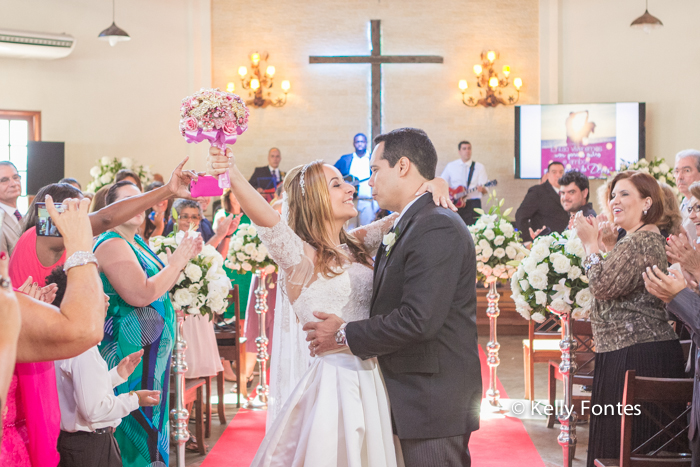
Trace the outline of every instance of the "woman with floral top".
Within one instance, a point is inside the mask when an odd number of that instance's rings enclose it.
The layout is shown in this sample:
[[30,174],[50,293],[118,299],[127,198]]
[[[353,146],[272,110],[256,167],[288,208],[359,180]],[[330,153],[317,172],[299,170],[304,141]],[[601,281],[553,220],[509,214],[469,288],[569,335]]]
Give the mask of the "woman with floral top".
[[[619,457],[621,416],[617,404],[622,402],[626,370],[636,370],[637,376],[672,378],[684,377],[683,353],[678,338],[669,324],[664,303],[645,290],[642,274],[647,267],[657,265],[666,272],[665,242],[656,224],[662,220],[664,209],[663,194],[659,185],[653,177],[642,172],[626,171],[618,174],[611,182],[608,202],[615,224],[628,232],[605,257],[600,253],[598,220],[577,215],[574,225],[588,255],[584,263],[595,300],[590,314],[596,348],[595,369],[591,407],[612,405],[616,408],[598,415],[591,412],[591,418],[587,466],[593,467],[595,459]],[[655,432],[653,423],[647,416],[634,417],[633,448]]]

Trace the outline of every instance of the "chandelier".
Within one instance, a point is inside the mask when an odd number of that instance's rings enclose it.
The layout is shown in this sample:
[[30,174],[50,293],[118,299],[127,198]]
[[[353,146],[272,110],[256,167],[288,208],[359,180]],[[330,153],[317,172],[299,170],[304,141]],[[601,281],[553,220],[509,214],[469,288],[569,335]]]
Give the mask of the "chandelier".
[[[265,68],[262,63],[266,63],[269,55],[266,53],[261,54],[256,52],[250,55],[251,65],[251,73],[248,75],[248,69],[244,66],[239,67],[238,72],[240,76],[242,88],[249,91],[249,97],[252,98],[245,102],[249,106],[261,108],[271,105],[274,107],[281,107],[285,105],[287,100],[287,94],[290,88],[290,84],[288,80],[282,81],[280,86],[283,92],[282,96],[274,98],[271,97],[271,92],[267,90],[271,89],[274,83],[275,67],[270,65]],[[230,82],[227,86],[227,91],[232,93],[235,89],[234,83]],[[263,95],[267,91],[267,96]],[[261,71],[265,69],[264,73]]]
[[511,71],[509,66],[505,65],[502,70],[503,78],[501,78],[494,68],[494,62],[500,57],[497,51],[490,50],[481,53],[481,58],[482,64],[474,65],[473,69],[477,79],[477,87],[481,89],[478,97],[467,96],[468,85],[467,80],[459,80],[459,89],[461,90],[464,104],[471,107],[475,107],[479,105],[486,107],[495,107],[500,104],[503,105],[511,105],[518,102],[520,90],[522,86],[522,80],[516,77],[513,81],[513,86],[516,93],[506,93],[504,97],[504,91],[509,85],[509,76]]

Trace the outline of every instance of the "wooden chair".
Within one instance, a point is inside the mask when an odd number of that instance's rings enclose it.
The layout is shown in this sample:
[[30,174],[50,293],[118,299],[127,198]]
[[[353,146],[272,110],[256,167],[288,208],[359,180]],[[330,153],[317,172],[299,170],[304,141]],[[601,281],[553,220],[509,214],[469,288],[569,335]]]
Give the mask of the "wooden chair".
[[[190,417],[195,412],[195,436],[197,440],[199,452],[202,456],[206,454],[206,446],[204,442],[205,435],[203,415],[204,410],[203,393],[203,388],[206,382],[204,378],[194,378],[185,380],[184,402],[186,407],[193,406],[193,410],[190,410]],[[173,409],[175,405],[175,392],[174,375],[172,375],[170,383],[170,408]]]
[[[245,351],[246,339],[243,335],[240,316],[240,303],[239,286],[235,284],[230,293],[229,303],[234,303],[235,319],[231,325],[221,324],[215,325],[215,331],[218,347],[220,357],[236,363],[236,375],[238,383],[237,396],[237,407],[240,408],[241,397],[247,397],[247,388],[245,382],[246,353]],[[217,407],[220,423],[225,424],[226,420],[224,406],[224,379],[223,372],[219,372],[216,377],[217,381],[218,407]]]
[[[618,459],[595,459],[596,467],[636,467],[691,466],[691,456],[688,442],[689,416],[693,393],[693,378],[674,379],[637,377],[635,370],[627,370],[622,404],[634,406],[641,403],[642,414],[651,415],[645,408],[645,404],[653,404],[659,407],[667,420],[662,420],[652,415],[652,419],[660,430],[638,447],[632,447],[632,433],[633,421],[637,415],[632,411],[622,414],[620,455]],[[671,412],[668,407],[674,405],[687,406],[680,414]],[[658,447],[658,443],[663,443]]]
[[[573,398],[574,409],[578,415],[578,420],[588,420],[588,414],[582,414],[581,405],[581,401],[591,399],[591,393],[582,391],[580,386],[592,386],[594,373],[595,350],[591,324],[589,320],[573,320],[571,324],[572,328],[572,334],[577,343],[577,349],[575,355],[575,360],[577,365],[577,369],[573,376],[574,391]],[[555,406],[556,392],[556,380],[563,380],[559,370],[560,360],[549,360],[548,387],[548,401],[551,407]],[[556,420],[556,415],[550,414],[547,418],[547,427],[552,428]]]
[[534,401],[534,363],[546,363],[550,360],[555,360],[560,358],[561,354],[559,347],[559,342],[561,338],[561,329],[558,317],[550,314],[543,323],[536,323],[532,320],[529,321],[528,338],[523,340],[523,349],[525,384],[525,398]]

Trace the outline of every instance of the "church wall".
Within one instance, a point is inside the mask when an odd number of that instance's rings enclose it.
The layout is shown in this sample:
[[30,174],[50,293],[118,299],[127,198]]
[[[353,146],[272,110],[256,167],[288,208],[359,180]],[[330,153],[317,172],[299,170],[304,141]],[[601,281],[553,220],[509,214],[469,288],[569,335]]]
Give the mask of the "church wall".
[[42,114],[42,140],[47,141],[64,141],[66,150],[65,175],[78,178],[84,185],[90,181],[89,170],[101,156],[129,157],[167,175],[185,155],[191,154],[203,170],[206,148],[194,148],[185,143],[178,130],[180,100],[193,90],[211,82],[209,0],[120,0],[116,2],[116,23],[131,36],[133,40],[111,47],[96,36],[112,22],[111,2],[80,0],[25,0],[20,2],[4,0],[0,2],[0,28],[69,34],[77,39],[76,48],[68,58],[47,61],[0,58],[0,108],[11,110],[40,110]]
[[232,2],[228,0],[212,0],[212,47],[213,85],[223,88],[232,81],[241,95],[247,98],[247,91],[241,91],[237,68],[243,64],[250,69],[249,55],[254,51],[270,53],[269,64],[276,66],[276,84],[272,91],[273,97],[280,93],[279,83],[284,79],[292,81],[287,106],[280,108],[251,109],[250,127],[234,146],[242,172],[250,174],[255,166],[265,165],[268,148],[275,146],[281,150],[283,170],[318,158],[333,163],[342,155],[351,152],[353,134],[370,131],[370,65],[309,64],[309,55],[366,55],[370,53],[369,20],[381,19],[383,54],[410,55],[442,55],[445,64],[383,64],[383,131],[411,125],[426,130],[439,152],[438,174],[449,160],[457,159],[457,143],[464,139],[472,142],[474,160],[484,163],[490,178],[499,178],[498,195],[506,197],[506,206],[517,206],[533,181],[513,180],[514,107],[470,108],[463,105],[457,84],[460,79],[469,79],[470,90],[476,87],[473,70],[482,50],[492,48],[500,51],[502,59],[497,62],[499,71],[505,63],[525,82],[520,103],[539,103],[539,52],[538,1],[441,0],[433,2],[410,0],[358,0],[351,2],[335,0]]

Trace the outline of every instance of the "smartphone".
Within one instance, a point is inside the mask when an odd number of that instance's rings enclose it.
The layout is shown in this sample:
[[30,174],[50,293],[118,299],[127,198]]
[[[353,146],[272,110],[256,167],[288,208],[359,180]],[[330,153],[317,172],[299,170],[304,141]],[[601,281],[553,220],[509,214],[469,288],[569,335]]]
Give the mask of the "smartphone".
[[[54,224],[46,208],[45,203],[35,203],[35,209],[37,217],[36,228],[36,232],[37,236],[52,237],[61,237],[60,233]],[[58,212],[63,212],[65,207],[61,204],[53,204]]]
[[223,193],[223,189],[219,187],[218,178],[211,176],[199,176],[197,182],[192,181],[190,185],[190,192],[192,197],[196,198],[206,196],[221,196]]

